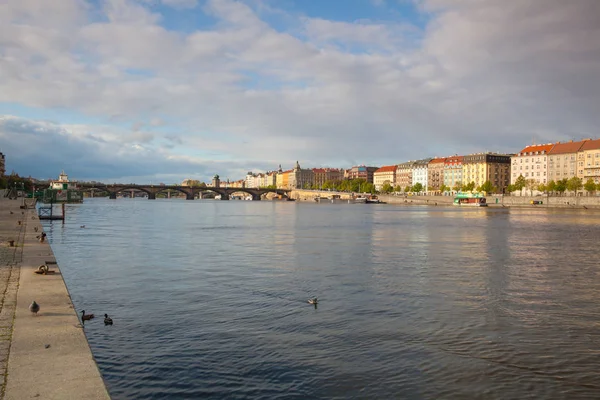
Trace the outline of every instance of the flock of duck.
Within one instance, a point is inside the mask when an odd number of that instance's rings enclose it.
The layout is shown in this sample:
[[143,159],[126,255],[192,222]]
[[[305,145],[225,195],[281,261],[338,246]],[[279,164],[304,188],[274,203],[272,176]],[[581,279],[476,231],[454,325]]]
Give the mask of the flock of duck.
[[[41,307],[40,306],[36,301],[33,301],[29,307],[30,312],[32,312],[35,316],[39,312]],[[82,322],[88,321],[95,318],[95,314],[85,314],[85,310],[81,310],[81,318]],[[107,315],[109,314],[104,314],[104,324],[107,325],[113,325],[113,320]]]

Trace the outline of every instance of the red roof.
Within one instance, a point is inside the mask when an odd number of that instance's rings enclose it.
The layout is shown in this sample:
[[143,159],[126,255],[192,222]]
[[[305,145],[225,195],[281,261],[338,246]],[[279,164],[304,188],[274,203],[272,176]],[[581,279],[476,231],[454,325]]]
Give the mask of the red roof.
[[593,150],[600,149],[600,139],[596,139],[592,140],[586,140],[580,150]]
[[313,172],[316,173],[326,173],[326,170],[322,168],[313,168]]
[[393,166],[384,166],[376,170],[375,173],[389,172],[393,172],[396,171],[397,166],[395,165],[391,165]]
[[524,149],[519,152],[520,153],[540,152],[540,153],[544,152],[547,154],[551,151],[554,145],[555,144],[544,144],[542,145],[534,145],[525,147]]
[[429,164],[438,163],[444,163],[446,160],[446,158],[436,158],[432,159],[429,163]]
[[448,157],[445,159],[445,163],[462,163],[463,161],[463,157],[465,156],[451,156],[453,157]]
[[575,142],[572,141],[564,143],[557,142],[549,153],[550,154],[562,154],[575,153],[579,151],[585,142],[581,141]]

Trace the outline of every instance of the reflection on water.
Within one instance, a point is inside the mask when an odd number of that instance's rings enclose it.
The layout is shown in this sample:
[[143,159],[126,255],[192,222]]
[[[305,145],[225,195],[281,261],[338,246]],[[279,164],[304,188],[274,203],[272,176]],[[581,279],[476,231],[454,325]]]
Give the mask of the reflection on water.
[[[515,209],[468,209],[270,202],[207,201],[96,199],[68,207],[68,223],[48,225],[49,237],[76,306],[98,314],[109,313],[116,323],[109,328],[100,323],[86,323],[86,334],[113,398],[300,398],[456,398],[515,399],[530,398],[583,399],[600,397],[600,379],[597,375],[600,319],[596,304],[600,290],[597,241],[600,236],[600,214],[571,211]],[[306,301],[315,295],[320,300],[317,310]]]

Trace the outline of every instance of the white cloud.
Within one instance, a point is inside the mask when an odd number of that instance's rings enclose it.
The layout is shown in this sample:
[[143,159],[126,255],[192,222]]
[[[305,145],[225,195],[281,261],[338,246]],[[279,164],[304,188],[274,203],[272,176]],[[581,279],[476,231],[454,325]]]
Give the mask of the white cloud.
[[[393,24],[374,21],[337,22],[291,15],[305,31],[282,32],[272,28],[244,3],[228,0],[209,0],[202,9],[219,21],[214,28],[182,33],[166,29],[156,9],[135,1],[110,0],[99,10],[82,1],[56,2],[64,13],[49,12],[43,1],[11,1],[0,8],[0,101],[48,109],[61,108],[99,119],[101,123],[77,128],[69,121],[58,121],[53,132],[66,144],[101,143],[111,149],[96,155],[108,163],[109,151],[133,145],[143,146],[156,154],[181,161],[193,153],[203,153],[202,164],[224,167],[226,160],[248,160],[248,165],[273,165],[300,160],[303,165],[348,166],[354,162],[382,164],[429,156],[487,150],[514,151],[535,138],[540,141],[598,136],[600,92],[600,27],[594,17],[600,13],[597,0],[508,2],[456,0],[423,0],[418,3],[431,19],[418,44],[409,42],[411,31],[404,23]],[[44,126],[40,121],[30,121],[38,130]],[[0,145],[4,146],[8,136],[0,136]],[[119,167],[127,169],[125,157]]]

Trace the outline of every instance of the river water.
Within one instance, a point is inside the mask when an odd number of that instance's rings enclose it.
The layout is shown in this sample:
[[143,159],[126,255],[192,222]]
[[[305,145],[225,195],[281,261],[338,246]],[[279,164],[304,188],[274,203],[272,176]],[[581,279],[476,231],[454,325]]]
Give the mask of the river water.
[[[600,272],[600,213],[556,210],[440,208],[436,207],[282,202],[91,199],[80,205],[68,205],[65,226],[55,222],[44,226],[77,309],[98,315],[109,313],[115,325],[105,327],[100,317],[85,324],[85,332],[113,399],[393,399],[585,399],[600,398]],[[320,300],[316,309],[306,301],[315,295]]]

